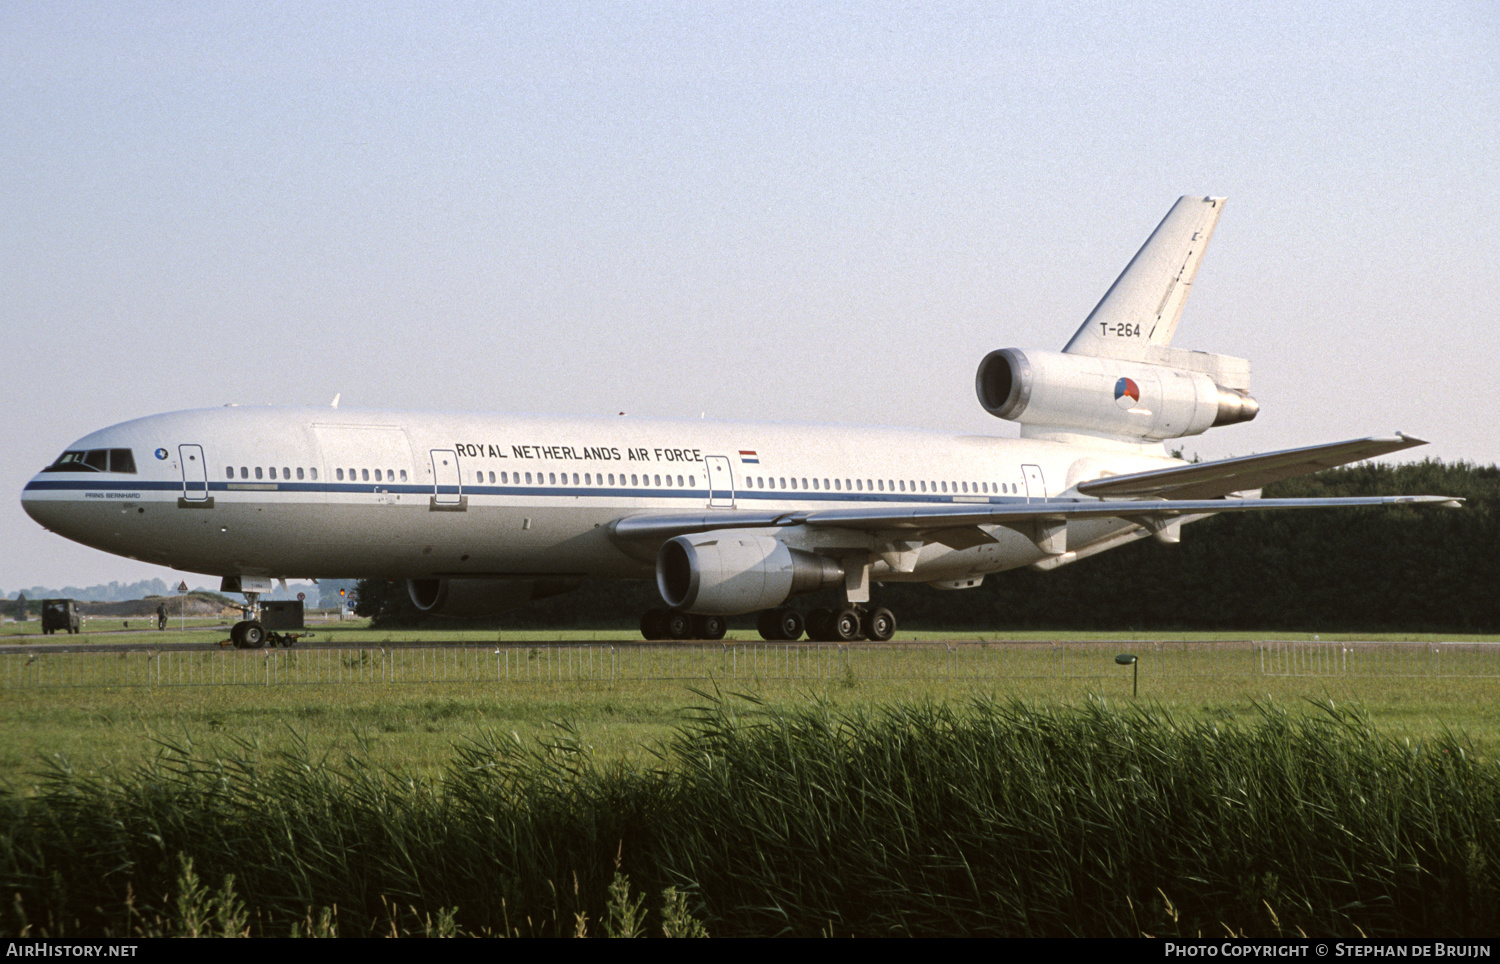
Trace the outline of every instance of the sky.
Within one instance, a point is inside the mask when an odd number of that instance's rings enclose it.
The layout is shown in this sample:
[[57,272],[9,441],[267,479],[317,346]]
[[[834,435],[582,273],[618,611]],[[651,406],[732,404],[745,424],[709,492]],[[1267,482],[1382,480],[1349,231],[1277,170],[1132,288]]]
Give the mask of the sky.
[[9,1],[0,10],[0,496],[0,590],[182,575],[107,555],[45,533],[19,507],[24,482],[80,435],[136,416],[232,403],[355,407],[665,416],[913,426],[940,431],[1016,435],[977,404],[973,369],[994,348],[1060,349],[1180,194],[1229,197],[1174,344],[1251,359],[1258,419],[1181,442],[1206,459],[1402,430],[1433,442],[1402,457],[1500,462],[1500,400],[1492,383],[1500,336],[1490,299],[1500,282],[1500,13],[1491,0],[1409,3],[712,3],[82,3]]

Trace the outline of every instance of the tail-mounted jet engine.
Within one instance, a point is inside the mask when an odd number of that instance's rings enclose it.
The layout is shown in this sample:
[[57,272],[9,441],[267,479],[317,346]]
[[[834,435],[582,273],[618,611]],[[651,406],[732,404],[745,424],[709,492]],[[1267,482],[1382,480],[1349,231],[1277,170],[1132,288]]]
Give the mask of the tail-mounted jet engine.
[[460,578],[408,579],[406,583],[409,596],[418,610],[435,615],[462,617],[495,615],[522,606],[527,603],[575,589],[581,583],[578,578],[557,577],[549,578]]
[[1212,427],[1252,420],[1260,406],[1248,393],[1248,366],[1242,360],[1204,353],[1158,348],[1160,354],[1184,365],[1166,365],[1088,355],[1008,348],[991,352],[981,361],[976,374],[976,391],[983,407],[991,414],[1039,431],[1022,432],[1027,435],[1069,430],[1144,440],[1161,440],[1199,434]]
[[733,615],[779,607],[792,595],[844,584],[844,570],[836,560],[788,547],[774,538],[720,531],[672,538],[661,547],[657,560],[657,584],[664,601],[675,609],[703,615]]

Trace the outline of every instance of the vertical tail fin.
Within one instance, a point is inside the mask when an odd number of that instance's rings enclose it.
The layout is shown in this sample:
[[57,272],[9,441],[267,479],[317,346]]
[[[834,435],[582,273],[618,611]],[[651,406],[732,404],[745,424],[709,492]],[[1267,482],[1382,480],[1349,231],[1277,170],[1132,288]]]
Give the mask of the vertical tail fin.
[[1225,198],[1184,196],[1178,200],[1063,350],[1067,353],[1124,359],[1143,360],[1151,352],[1145,346],[1169,346],[1205,250],[1223,209]]

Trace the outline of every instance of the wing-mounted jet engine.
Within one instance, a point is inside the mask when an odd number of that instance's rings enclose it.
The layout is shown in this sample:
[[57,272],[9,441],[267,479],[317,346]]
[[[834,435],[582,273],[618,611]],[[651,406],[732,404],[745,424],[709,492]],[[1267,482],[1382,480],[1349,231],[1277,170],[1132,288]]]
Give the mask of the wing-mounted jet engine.
[[1200,433],[1212,427],[1252,420],[1260,407],[1249,394],[1249,364],[1244,359],[1171,348],[1170,343],[1210,237],[1222,211],[1224,198],[1183,197],[1176,203],[1061,353],[1005,348],[985,355],[976,372],[976,391],[982,406],[992,415],[1020,423],[1024,437],[1059,439],[1078,434],[1151,443]]

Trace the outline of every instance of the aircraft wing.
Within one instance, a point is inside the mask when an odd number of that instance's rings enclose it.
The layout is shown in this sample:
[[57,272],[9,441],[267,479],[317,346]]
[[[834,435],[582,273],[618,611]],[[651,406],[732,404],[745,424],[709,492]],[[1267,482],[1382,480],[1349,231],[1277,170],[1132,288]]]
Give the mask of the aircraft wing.
[[1017,529],[1042,541],[1048,528],[1062,526],[1071,520],[1116,518],[1134,522],[1154,531],[1168,527],[1184,517],[1226,512],[1324,508],[1408,504],[1440,504],[1456,508],[1463,501],[1445,496],[1396,496],[1284,499],[1118,500],[1050,500],[1021,504],[948,504],[920,506],[853,508],[783,512],[731,511],[676,515],[644,515],[622,518],[610,526],[615,538],[641,542],[662,541],[681,535],[725,529],[782,528],[797,526],[820,526],[889,533],[898,532],[960,549],[995,541],[980,526],[999,525]]
[[780,529],[799,526],[851,529],[880,535],[885,541],[937,542],[959,550],[997,541],[982,526],[1004,526],[1026,535],[1047,553],[1065,552],[1067,521],[1094,519],[1119,519],[1132,522],[1169,541],[1175,541],[1177,524],[1215,513],[1392,505],[1397,504],[1459,506],[1462,500],[1444,496],[1416,495],[1288,499],[1226,498],[1226,494],[1258,489],[1268,483],[1423,444],[1422,440],[1401,435],[1362,439],[1087,481],[1075,487],[1081,495],[1028,502],[978,500],[913,506],[880,506],[786,511],[731,510],[685,514],[646,514],[618,519],[609,527],[616,540],[658,544],[677,536],[727,529]]
[[1425,444],[1426,441],[1399,434],[1392,437],[1372,437],[1132,474],[1113,476],[1079,483],[1076,488],[1080,494],[1100,498],[1153,498],[1173,500],[1213,499],[1237,492],[1259,489],[1270,483]]

